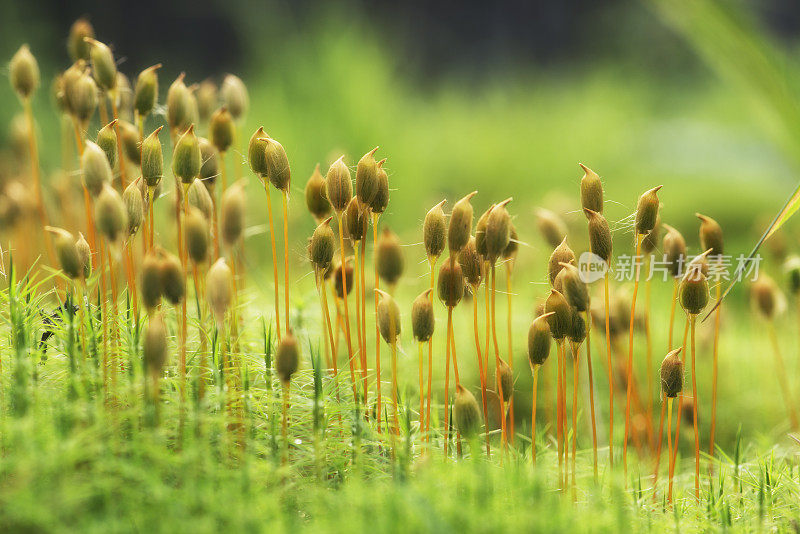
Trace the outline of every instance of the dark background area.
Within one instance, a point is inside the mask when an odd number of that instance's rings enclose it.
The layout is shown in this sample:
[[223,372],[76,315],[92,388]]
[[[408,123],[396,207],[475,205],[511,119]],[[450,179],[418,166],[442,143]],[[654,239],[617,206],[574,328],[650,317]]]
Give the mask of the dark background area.
[[[694,59],[683,43],[663,27],[644,3],[628,0],[568,0],[551,2],[511,0],[495,2],[353,1],[332,4],[315,0],[275,1],[159,1],[155,0],[123,1],[4,0],[0,9],[3,22],[0,53],[8,58],[22,38],[40,50],[59,50],[70,24],[80,15],[88,15],[102,38],[113,36],[113,43],[118,50],[136,50],[136,64],[124,68],[133,73],[165,56],[167,49],[173,61],[203,76],[226,70],[244,71],[248,66],[248,53],[254,49],[265,54],[280,52],[280,42],[309,32],[309,23],[320,20],[327,11],[346,12],[345,19],[372,29],[405,59],[403,66],[422,80],[455,70],[477,78],[522,62],[554,67],[564,64],[626,60],[664,73],[686,68]],[[775,34],[792,41],[800,31],[800,3],[789,0],[751,2]],[[41,58],[61,64],[67,62],[66,53],[59,57]]]

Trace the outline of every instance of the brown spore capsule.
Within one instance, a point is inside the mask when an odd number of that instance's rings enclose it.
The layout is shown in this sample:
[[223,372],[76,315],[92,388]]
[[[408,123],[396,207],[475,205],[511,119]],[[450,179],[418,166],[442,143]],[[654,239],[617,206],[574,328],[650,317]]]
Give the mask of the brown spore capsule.
[[471,234],[473,219],[473,208],[470,202],[472,198],[478,191],[473,191],[459,200],[455,205],[451,214],[448,229],[448,246],[451,254],[457,254],[467,243]]
[[291,331],[283,336],[276,349],[275,362],[275,369],[278,376],[283,384],[288,384],[299,368],[300,358],[300,345]]
[[83,234],[80,232],[76,244],[76,248],[79,256],[80,266],[81,264],[83,278],[88,278],[91,274],[92,269],[91,256],[91,249]]
[[800,257],[793,255],[787,259],[784,265],[784,271],[786,272],[787,278],[788,288],[791,294],[796,295],[800,294]]
[[387,283],[390,287],[396,285],[404,270],[405,263],[401,244],[396,234],[386,226],[382,231],[375,249],[375,258],[377,270],[379,277]]
[[582,313],[573,307],[570,328],[567,334],[567,336],[572,343],[580,344],[585,340],[587,333],[587,325]]
[[560,274],[562,277],[563,293],[570,304],[579,312],[583,312],[589,310],[589,294],[587,285],[581,277],[580,273],[574,265],[570,263],[560,263],[563,268]]
[[139,182],[140,178],[128,185],[123,193],[123,199],[127,216],[127,235],[132,236],[137,233],[142,223],[144,216],[144,203]]
[[496,374],[496,380],[499,384],[501,389],[500,393],[504,402],[508,402],[513,395],[514,383],[513,374],[509,365],[501,358],[498,358],[499,362],[495,370]]
[[87,19],[82,17],[76,20],[71,26],[67,43],[68,52],[73,61],[90,59],[90,45],[85,39],[86,37],[95,38],[95,33],[93,27]]
[[758,313],[766,319],[771,320],[776,316],[779,309],[779,290],[773,279],[767,275],[762,273],[758,277],[752,284],[750,290],[753,306]]
[[354,242],[358,242],[365,239],[367,235],[369,224],[368,212],[362,205],[358,198],[353,196],[346,210],[344,219],[346,231],[346,235]]
[[543,238],[552,248],[556,248],[567,237],[567,227],[563,220],[556,214],[550,210],[543,208],[536,209],[537,227]]
[[136,165],[141,166],[141,149],[138,129],[134,125],[127,121],[120,119],[117,123],[117,128],[119,135],[122,151],[125,157]]
[[69,105],[71,112],[80,124],[85,125],[89,122],[98,104],[98,89],[94,80],[87,72],[83,72],[75,81],[66,88]]
[[267,137],[265,147],[266,176],[274,188],[287,193],[291,183],[291,172],[288,157],[284,148],[279,142]]
[[510,232],[510,238],[508,243],[502,254],[503,259],[508,260],[512,260],[516,259],[519,247],[519,237],[516,228],[512,222]]
[[590,244],[590,249],[593,254],[599,257],[608,264],[610,264],[613,246],[610,227],[605,217],[599,213],[589,210],[584,210],[588,220],[588,229]]
[[488,252],[486,238],[486,229],[488,224],[488,220],[491,212],[494,208],[496,204],[492,204],[477,220],[475,232],[475,238],[476,250],[483,260],[488,259]]
[[196,264],[202,264],[207,260],[209,252],[209,226],[206,218],[198,208],[191,207],[185,221],[186,245],[188,254],[191,260]]
[[196,91],[196,96],[198,104],[199,119],[201,124],[205,124],[209,121],[210,117],[217,107],[218,103],[218,90],[216,85],[211,79],[207,79],[201,82]]
[[378,162],[377,181],[377,188],[370,205],[372,213],[377,214],[382,214],[388,206],[389,198],[389,188],[388,175],[383,166],[386,160],[385,158]]
[[437,283],[439,299],[448,307],[455,307],[463,297],[464,293],[464,279],[461,267],[458,262],[445,261],[440,269]]
[[545,302],[545,314],[553,312],[547,319],[553,339],[562,340],[570,333],[572,318],[573,316],[571,307],[565,297],[559,292],[552,288]]
[[40,77],[38,64],[27,44],[23,44],[13,56],[9,65],[9,75],[12,87],[19,97],[24,100],[30,98],[33,93],[39,85]]
[[574,253],[567,243],[567,237],[555,248],[550,257],[548,263],[548,275],[551,285],[555,284],[555,279],[559,272],[561,271],[563,263],[575,264],[575,257]]
[[196,178],[188,188],[187,199],[190,206],[198,209],[208,222],[209,221],[213,220],[213,213],[214,207],[212,198],[208,188],[199,178]]
[[246,202],[244,192],[244,187],[242,182],[237,182],[227,189],[222,196],[220,210],[220,219],[219,224],[221,237],[225,246],[230,248],[236,246],[239,242],[242,236],[244,228],[244,218]]
[[199,173],[199,177],[207,187],[212,188],[215,184],[217,179],[220,174],[220,168],[219,153],[216,147],[207,139],[202,137],[198,139],[200,151],[201,164]]
[[331,164],[326,177],[326,195],[331,205],[336,213],[340,214],[345,211],[353,195],[351,176],[349,169],[343,160],[344,156],[342,156]]
[[538,315],[531,324],[528,333],[528,356],[529,362],[532,367],[543,365],[549,356],[552,342],[552,337],[548,321],[548,318],[552,316],[553,312]]
[[376,147],[365,154],[359,161],[357,165],[356,174],[355,189],[357,197],[363,205],[368,206],[373,200],[378,188],[378,164],[374,157],[375,152],[379,149]]
[[156,64],[145,69],[140,72],[137,78],[134,94],[133,105],[139,116],[144,117],[148,116],[155,108],[158,98],[158,76],[157,71],[161,66],[161,64]]
[[461,267],[465,281],[475,289],[481,284],[482,278],[482,260],[476,249],[476,238],[472,235],[466,246],[459,252],[458,261]]
[[329,217],[315,228],[309,243],[309,258],[313,266],[320,272],[324,272],[330,267],[334,254],[336,246],[336,239],[333,230],[330,225],[331,217]]
[[655,223],[655,227],[642,237],[641,250],[644,255],[650,255],[654,253],[658,246],[660,240],[662,227],[660,212],[660,209]]
[[98,84],[106,91],[110,91],[116,87],[117,73],[116,63],[112,51],[106,44],[89,37],[84,38],[91,46],[89,53],[92,65],[94,77]]
[[206,287],[207,301],[215,317],[217,324],[221,328],[224,323],[224,317],[232,301],[233,291],[232,286],[233,282],[232,273],[224,258],[219,258],[211,267],[208,272],[206,278]]
[[413,335],[416,340],[420,342],[426,342],[431,339],[434,331],[435,323],[435,318],[431,296],[432,290],[429,288],[422,293],[413,301],[411,314]]
[[162,250],[160,256],[160,269],[162,296],[173,305],[177,305],[184,299],[186,292],[186,288],[183,268],[180,261],[177,256]]
[[211,116],[209,126],[209,133],[210,141],[213,143],[220,153],[226,153],[232,145],[236,134],[235,124],[233,118],[228,110],[223,106],[214,112]]
[[583,209],[588,209],[598,213],[602,214],[603,210],[603,186],[600,177],[593,171],[581,163],[578,165],[583,169],[584,173],[580,183],[581,203]]
[[694,266],[689,266],[679,285],[679,297],[681,305],[688,314],[693,315],[699,314],[706,306],[709,300],[709,286],[706,276],[702,271],[698,264]]
[[150,317],[143,333],[142,349],[145,366],[151,375],[158,376],[162,373],[168,357],[167,331],[161,312]]
[[724,252],[724,244],[723,233],[720,225],[712,218],[699,213],[695,213],[701,222],[699,233],[701,248],[705,250],[711,249],[710,256],[722,256]]
[[192,112],[191,108],[193,98],[190,91],[185,84],[184,80],[185,74],[181,73],[171,85],[168,89],[166,100],[167,114],[167,123],[171,131],[176,132],[181,132],[192,123],[191,116]]
[[151,312],[159,305],[163,291],[161,272],[161,265],[160,258],[153,253],[148,253],[145,257],[142,263],[141,274],[141,296],[143,304],[147,310]]
[[510,242],[511,234],[511,218],[505,206],[512,200],[510,198],[494,206],[487,219],[486,234],[486,248],[489,261],[493,263],[501,256]]
[[472,439],[479,433],[481,425],[481,412],[477,401],[472,393],[459,384],[457,384],[455,398],[453,406],[453,419],[455,427],[460,434],[467,439]]
[[130,121],[134,119],[133,104],[133,91],[129,79],[124,73],[117,71],[116,78],[116,85],[113,93],[113,97],[117,106],[118,114],[118,119],[123,120]]
[[668,398],[676,398],[683,389],[683,385],[684,365],[679,355],[682,350],[682,346],[668,353],[662,362],[660,369],[661,388],[664,395]]
[[220,98],[235,120],[239,120],[243,119],[247,112],[249,107],[249,97],[247,89],[243,81],[238,77],[232,74],[227,74],[223,80],[220,90]]
[[401,320],[399,307],[391,295],[380,290],[374,290],[379,294],[380,298],[377,310],[377,320],[379,329],[381,336],[387,344],[395,344],[401,332]]
[[[334,266],[333,272],[334,280],[334,287],[337,297],[341,300],[344,296],[344,289],[343,285],[341,264],[339,263]],[[352,256],[345,259],[344,270],[344,274],[348,296],[353,291],[353,283],[354,269],[352,263]]]
[[672,226],[664,224],[666,232],[663,238],[663,247],[665,260],[669,271],[672,277],[675,278],[682,276],[685,264],[687,251],[687,246],[684,238],[681,233]]
[[141,170],[143,179],[148,187],[155,187],[160,183],[163,176],[163,155],[161,142],[158,136],[162,128],[160,125],[159,127],[143,140],[141,150]]
[[319,169],[319,164],[317,164],[307,182],[304,191],[307,209],[318,222],[324,219],[331,213],[331,205],[327,198],[325,189],[326,185],[325,180]]
[[127,215],[124,203],[118,192],[106,183],[97,198],[95,204],[95,221],[98,231],[111,243],[115,243],[124,235],[128,228]]
[[423,241],[428,259],[433,261],[440,256],[445,249],[447,237],[447,227],[446,218],[443,209],[446,200],[442,200],[427,212],[423,224]]
[[192,123],[189,127],[178,140],[173,151],[172,166],[173,173],[179,178],[183,184],[188,185],[199,175],[202,161],[199,141],[194,132],[194,126]]
[[640,196],[637,203],[637,207],[635,215],[635,232],[640,235],[645,235],[652,230],[655,226],[659,210],[660,204],[657,193],[662,187],[661,185],[647,191]]
[[83,268],[74,237],[70,232],[61,228],[57,228],[48,226],[44,229],[53,235],[53,243],[58,261],[64,274],[71,279],[78,279],[82,277],[83,273]]
[[111,183],[112,177],[112,171],[105,153],[98,145],[90,141],[87,141],[81,159],[81,170],[83,183],[86,188],[93,197],[97,197],[103,190],[105,185]]

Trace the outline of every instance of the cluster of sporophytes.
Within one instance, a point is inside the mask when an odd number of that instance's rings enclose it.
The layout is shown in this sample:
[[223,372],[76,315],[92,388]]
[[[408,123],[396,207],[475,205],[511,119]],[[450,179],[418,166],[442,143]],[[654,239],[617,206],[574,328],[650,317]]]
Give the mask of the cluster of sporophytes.
[[[601,177],[584,165],[579,194],[591,256],[605,266],[602,289],[593,288],[569,243],[567,227],[554,211],[538,211],[539,231],[552,249],[546,270],[531,279],[546,279],[550,287],[535,307],[525,344],[532,376],[531,428],[516,429],[515,389],[523,367],[515,362],[512,298],[517,257],[523,244],[509,209],[512,198],[493,203],[475,220],[473,191],[455,202],[448,216],[444,199],[425,213],[421,234],[429,275],[414,302],[401,304],[394,296],[407,264],[401,239],[387,227],[379,228],[390,199],[389,174],[376,146],[355,164],[355,177],[343,154],[322,174],[318,164],[304,187],[305,206],[317,224],[306,247],[318,297],[322,351],[309,339],[307,359],[302,349],[303,315],[291,294],[289,223],[291,182],[290,155],[262,126],[250,136],[246,149],[240,139],[248,108],[248,92],[240,78],[228,74],[218,88],[211,80],[187,87],[183,73],[169,85],[162,118],[157,64],[139,73],[133,86],[117,66],[112,48],[96,39],[91,25],[83,19],[73,26],[68,43],[73,62],[54,82],[59,117],[71,135],[64,137],[66,154],[74,148],[76,157],[64,163],[66,193],[44,190],[40,175],[31,100],[40,84],[36,60],[25,45],[10,62],[10,80],[23,105],[29,139],[28,164],[19,180],[3,183],[3,215],[10,239],[10,287],[23,278],[56,304],[68,326],[69,392],[91,394],[94,379],[106,410],[142,402],[153,425],[160,425],[164,390],[175,388],[182,413],[189,401],[224,413],[231,452],[235,457],[247,442],[248,389],[253,371],[243,359],[242,331],[255,314],[242,303],[245,271],[246,188],[254,183],[234,164],[236,180],[228,182],[229,153],[242,148],[251,172],[265,189],[274,304],[265,327],[265,372],[281,382],[282,463],[291,463],[291,386],[305,360],[314,367],[314,425],[344,434],[346,409],[326,421],[316,414],[326,406],[352,406],[354,458],[360,452],[358,439],[373,430],[395,460],[409,454],[455,457],[528,457],[536,470],[542,448],[556,452],[559,489],[576,488],[580,414],[590,420],[594,477],[614,465],[619,447],[627,475],[629,444],[637,448],[639,462],[653,461],[653,491],[656,495],[666,411],[668,472],[667,499],[671,501],[681,417],[688,402],[694,432],[695,496],[701,498],[699,407],[710,406],[709,456],[714,458],[721,307],[714,312],[711,400],[698,398],[695,334],[697,319],[710,302],[709,263],[723,257],[722,229],[711,217],[700,215],[700,254],[686,265],[687,245],[679,231],[661,222],[658,186],[641,194],[632,220],[633,244],[624,247],[636,260],[630,300],[624,300],[621,283],[612,298],[610,283],[614,239],[605,212]],[[634,361],[641,268],[655,259],[661,250],[674,284],[669,307],[669,341],[660,370],[655,369],[650,332],[650,279],[645,280],[646,377],[636,376]],[[764,276],[752,285],[754,304],[767,323],[789,420],[796,429],[798,415],[771,320],[781,307],[777,286]],[[476,383],[459,371],[454,310],[464,301],[471,301]],[[605,341],[608,401],[607,419],[596,408],[592,329]],[[403,317],[418,347],[417,384],[401,384]],[[505,347],[498,336],[497,267],[505,268],[506,322]],[[687,315],[682,344],[672,346],[677,302]],[[793,293],[800,294],[800,260],[791,259],[786,263]],[[556,360],[539,396],[540,379],[555,342]],[[74,188],[81,194],[85,213],[73,213],[68,198]],[[127,389],[119,375],[143,370],[139,384]],[[598,427],[608,435],[608,460],[598,454]],[[276,226],[272,205],[273,187],[280,197],[282,221]],[[655,384],[661,384],[661,420],[655,425]],[[624,433],[614,432],[614,415],[624,406]],[[684,366],[691,371],[692,396],[684,393]],[[47,209],[45,192],[58,198],[61,210]],[[373,274],[366,270],[371,225]],[[389,348],[389,364],[381,363],[382,340]],[[446,313],[445,332],[436,331],[437,317]],[[171,208],[170,217],[155,217],[159,205]],[[546,426],[536,415],[540,405],[546,405]],[[434,381],[434,367],[444,375],[443,387]],[[29,178],[33,199],[19,188]],[[673,427],[673,400],[677,397],[680,407]],[[342,357],[350,373],[339,376]],[[588,397],[580,393],[582,380],[588,384]],[[276,233],[284,244],[280,262]],[[90,377],[90,362],[100,373]],[[618,347],[627,335],[627,351]],[[14,405],[25,406],[23,394]]]

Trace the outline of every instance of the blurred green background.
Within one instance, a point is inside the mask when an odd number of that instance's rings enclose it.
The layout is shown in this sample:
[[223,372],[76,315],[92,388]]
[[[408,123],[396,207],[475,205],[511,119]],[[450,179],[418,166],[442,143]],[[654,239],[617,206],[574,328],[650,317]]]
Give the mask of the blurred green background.
[[[414,232],[426,209],[442,198],[454,199],[477,188],[476,209],[481,210],[490,202],[512,195],[519,226],[533,224],[532,208],[554,202],[554,191],[574,196],[581,174],[577,162],[584,162],[604,177],[611,220],[620,220],[633,211],[638,194],[654,185],[663,184],[664,219],[694,236],[696,210],[718,218],[731,240],[743,235],[742,251],[754,235],[753,223],[766,213],[776,211],[795,185],[800,146],[781,124],[781,118],[764,111],[763,94],[725,74],[725,62],[739,62],[755,76],[785,86],[781,96],[794,106],[799,89],[791,83],[798,68],[793,54],[800,29],[798,8],[788,3],[724,4],[723,16],[740,18],[742,27],[729,36],[713,25],[715,15],[701,10],[711,2],[558,2],[534,7],[511,2],[490,6],[478,4],[271,2],[104,3],[31,1],[1,3],[0,57],[9,58],[21,43],[28,42],[42,65],[44,88],[68,61],[64,43],[70,23],[81,14],[89,15],[100,39],[113,45],[122,70],[132,78],[143,68],[160,61],[162,96],[174,76],[185,70],[189,83],[235,71],[248,83],[252,105],[244,135],[262,125],[287,148],[294,169],[294,191],[298,193],[317,162],[325,166],[342,152],[353,165],[359,156],[377,144],[388,159],[393,191],[387,222],[401,231]],[[781,57],[759,54],[785,77],[774,81],[740,55],[709,61],[700,44],[687,44],[685,27],[700,17],[707,17],[702,29],[717,41],[754,35]],[[58,132],[51,102],[43,90],[35,100],[46,169],[58,164]],[[0,124],[7,125],[19,108],[7,83],[0,86]]]
[[[35,101],[43,165],[47,175],[58,167],[61,155],[57,115],[47,90],[54,74],[68,66],[65,42],[70,23],[83,14],[91,19],[99,39],[112,45],[122,70],[133,80],[140,70],[160,61],[161,102],[171,81],[182,71],[191,84],[233,72],[247,82],[252,106],[242,131],[244,141],[260,124],[286,147],[293,170],[292,241],[293,281],[305,280],[307,295],[294,294],[294,300],[314,300],[303,244],[315,224],[302,207],[302,188],[317,163],[324,169],[343,153],[351,166],[376,144],[387,158],[392,191],[388,212],[382,219],[412,248],[405,257],[410,270],[401,289],[405,304],[425,285],[420,225],[425,212],[444,197],[451,203],[472,190],[480,191],[473,203],[478,214],[491,203],[513,195],[511,208],[523,245],[518,268],[516,328],[528,328],[534,299],[545,294],[543,261],[551,253],[535,228],[535,207],[545,206],[561,214],[576,230],[569,236],[576,250],[584,249],[585,220],[577,210],[581,161],[603,176],[617,254],[631,253],[630,218],[640,193],[662,183],[663,220],[684,232],[692,253],[698,252],[696,211],[715,217],[725,230],[728,253],[745,253],[799,182],[800,132],[798,43],[800,8],[789,2],[743,2],[699,0],[571,1],[534,5],[521,2],[477,3],[301,2],[69,2],[35,0],[0,2],[0,57],[9,59],[22,43],[29,43],[42,68],[43,86]],[[721,396],[744,392],[735,416],[751,415],[750,428],[762,428],[764,414],[780,421],[780,399],[749,388],[757,371],[767,376],[769,369],[753,358],[722,387]],[[738,315],[722,348],[743,358],[763,350],[750,336],[746,319]],[[260,280],[270,280],[269,250],[257,228],[248,240],[248,273]],[[240,153],[229,161],[249,177],[250,225],[264,225],[265,199]],[[8,83],[0,84],[0,124],[8,125],[21,108]],[[730,445],[737,429],[733,423],[721,429],[720,441]],[[790,250],[795,250],[797,220],[784,232]],[[665,300],[671,288],[661,283],[653,290]],[[666,308],[658,308],[654,321],[666,325]],[[747,293],[737,290],[732,299],[744,305]],[[780,265],[773,261],[765,267],[778,276]],[[407,383],[413,383],[413,366],[408,366]],[[255,293],[270,290],[253,283]],[[0,146],[8,146],[6,128]]]

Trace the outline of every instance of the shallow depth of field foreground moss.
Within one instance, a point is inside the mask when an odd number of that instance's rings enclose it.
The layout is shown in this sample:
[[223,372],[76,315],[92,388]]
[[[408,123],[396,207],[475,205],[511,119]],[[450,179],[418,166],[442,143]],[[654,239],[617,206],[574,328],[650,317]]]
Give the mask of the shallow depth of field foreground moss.
[[[0,116],[29,110],[34,130],[16,118],[0,162],[0,532],[593,532],[798,531],[800,527],[800,249],[794,220],[765,244],[758,269],[725,300],[719,322],[700,320],[728,281],[713,276],[716,260],[644,282],[663,254],[681,248],[680,262],[714,247],[714,219],[720,223],[730,272],[793,185],[790,170],[800,161],[800,119],[791,82],[800,69],[741,15],[710,0],[677,0],[652,4],[725,79],[659,80],[625,65],[595,64],[576,74],[547,69],[520,76],[500,74],[470,90],[446,77],[424,92],[397,74],[398,61],[375,33],[323,22],[287,40],[254,71],[201,83],[170,61],[138,78],[119,59],[137,52],[104,48],[114,37],[95,27],[97,40],[71,40],[75,76],[54,89],[57,104],[47,101],[51,78],[68,67],[63,53],[21,47],[8,69],[12,87]],[[610,286],[569,276],[583,251],[601,254],[606,236],[612,243]],[[666,412],[659,369],[669,349],[683,347],[682,390]],[[157,105],[145,101],[134,117],[131,102],[111,101],[121,81],[107,73],[119,68],[140,91],[158,77]],[[653,237],[639,284],[623,272],[640,239]],[[529,327],[544,322],[545,357],[534,383]],[[429,323],[412,302],[435,315],[431,346],[416,339]],[[356,267],[341,299],[342,254]],[[754,101],[762,130],[741,109],[742,101]],[[32,57],[41,58],[41,84],[30,84]],[[215,82],[218,86],[204,115],[198,102]],[[464,288],[470,266],[481,274],[476,289]],[[668,440],[676,439],[673,481],[669,474]],[[687,312],[697,302],[703,310],[693,331]],[[659,440],[659,423],[669,415],[674,430]],[[38,209],[36,170],[41,168],[42,210]],[[591,185],[602,189],[601,198],[581,196]],[[513,390],[513,409],[495,393]],[[327,193],[307,196],[306,183]],[[253,64],[266,52],[254,46]]]

